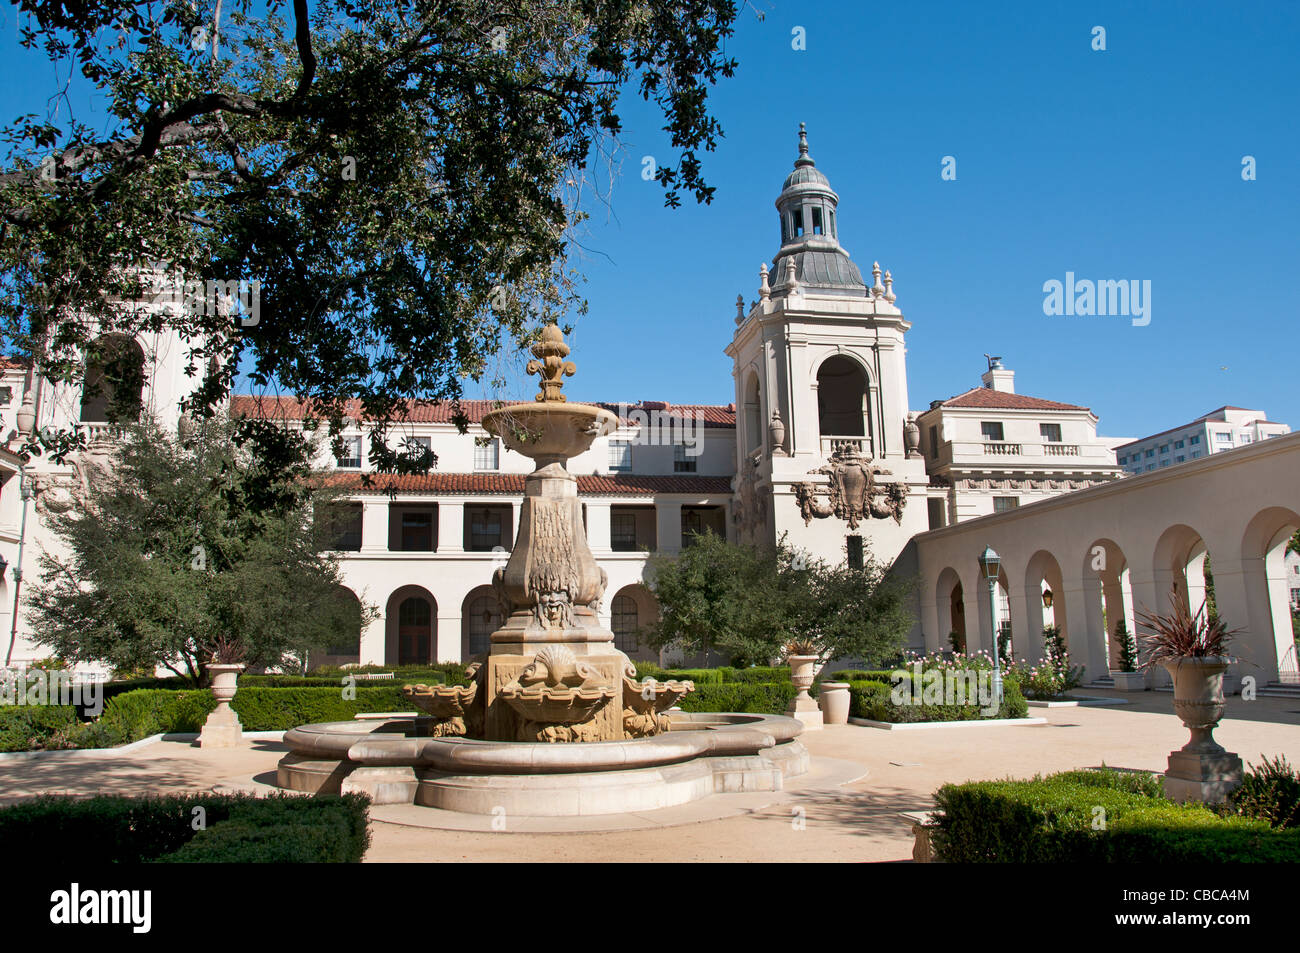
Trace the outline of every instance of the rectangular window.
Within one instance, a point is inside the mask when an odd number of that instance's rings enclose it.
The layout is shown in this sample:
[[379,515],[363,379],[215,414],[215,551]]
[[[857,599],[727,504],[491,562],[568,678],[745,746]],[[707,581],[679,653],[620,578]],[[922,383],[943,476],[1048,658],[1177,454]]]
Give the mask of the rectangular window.
[[475,471],[495,470],[499,469],[499,441],[494,438],[483,444],[476,442],[474,454],[474,467]]
[[324,507],[321,514],[323,521],[322,529],[325,535],[325,548],[340,551],[359,551],[362,542],[363,509],[361,504],[335,504]]
[[792,226],[792,236],[797,238],[802,236],[804,232],[802,213],[801,211],[794,211],[791,216]]
[[681,473],[695,473],[697,470],[697,463],[698,457],[690,455],[687,451],[687,447],[683,444],[676,444],[674,447],[674,472]]
[[860,536],[849,536],[846,538],[847,548],[847,559],[849,568],[855,570],[862,570],[864,567],[864,551],[863,538]]
[[993,497],[994,513],[999,513],[1018,508],[1018,497]]
[[616,441],[612,440],[609,444],[609,470],[614,471],[630,471],[632,467],[631,460],[631,444],[627,441]]
[[1239,436],[1239,444],[1248,444],[1252,442],[1252,435],[1248,433],[1241,433]]
[[357,469],[361,467],[361,445],[362,441],[360,436],[342,437],[343,449],[343,455],[336,458],[337,466],[344,469]]
[[1183,449],[1185,445],[1185,440],[1179,440],[1175,442],[1174,447],[1176,449]]
[[1001,442],[1004,440],[1004,436],[1003,423],[994,421],[992,422],[981,422],[981,430],[983,437],[986,441]]
[[1156,464],[1147,464],[1145,468],[1146,471],[1152,471],[1156,469]]
[[1184,454],[1180,454],[1175,456],[1175,462],[1179,463],[1184,462],[1186,458]]
[[1215,439],[1217,443],[1231,445],[1232,443],[1232,434],[1229,432],[1215,432]]
[[813,234],[818,235],[823,234],[822,208],[818,207],[813,207],[811,211],[812,217]]
[[1153,459],[1155,455],[1155,451],[1152,449],[1147,449],[1145,452],[1145,458],[1149,459]]
[[938,456],[938,442],[937,425],[932,425],[928,428],[929,438],[929,446],[930,454],[933,458]]
[[419,551],[426,552],[433,551],[433,513],[428,511],[403,511],[401,515],[401,551]]
[[1118,464],[1122,466],[1127,464],[1128,460],[1127,456],[1121,456],[1118,460]]
[[426,466],[431,467],[436,465],[436,457],[432,454],[431,443],[431,437],[425,436],[410,436],[403,438],[399,446],[399,453],[417,466]]
[[1201,454],[1201,450],[1194,450],[1191,454],[1193,459],[1198,458]]
[[636,515],[632,513],[611,513],[611,550],[618,552],[631,552],[636,550]]
[[1045,423],[1040,425],[1040,436],[1047,442],[1061,442],[1062,438],[1061,431],[1061,425]]
[[478,552],[491,551],[496,547],[502,545],[502,510],[494,508],[472,509],[470,515],[470,550]]

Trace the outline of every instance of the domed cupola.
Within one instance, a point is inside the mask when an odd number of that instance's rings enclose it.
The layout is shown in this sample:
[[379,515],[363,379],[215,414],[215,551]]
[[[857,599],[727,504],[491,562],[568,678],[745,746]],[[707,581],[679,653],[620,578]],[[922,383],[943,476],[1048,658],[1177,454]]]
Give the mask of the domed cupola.
[[773,292],[779,294],[787,279],[787,260],[794,260],[797,284],[826,294],[867,295],[867,287],[859,270],[839,243],[836,211],[839,199],[825,175],[817,169],[809,153],[805,124],[800,122],[799,154],[776,202],[781,220],[781,246],[773,265]]

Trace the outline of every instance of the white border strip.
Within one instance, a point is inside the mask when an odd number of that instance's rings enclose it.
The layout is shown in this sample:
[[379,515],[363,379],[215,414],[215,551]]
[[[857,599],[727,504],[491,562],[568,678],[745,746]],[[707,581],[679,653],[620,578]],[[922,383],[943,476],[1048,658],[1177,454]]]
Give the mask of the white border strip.
[[1031,717],[1012,719],[972,719],[956,721],[917,722],[909,723],[893,723],[850,717],[848,722],[853,725],[888,730],[911,730],[1030,725],[1048,724],[1047,719],[1039,717]]

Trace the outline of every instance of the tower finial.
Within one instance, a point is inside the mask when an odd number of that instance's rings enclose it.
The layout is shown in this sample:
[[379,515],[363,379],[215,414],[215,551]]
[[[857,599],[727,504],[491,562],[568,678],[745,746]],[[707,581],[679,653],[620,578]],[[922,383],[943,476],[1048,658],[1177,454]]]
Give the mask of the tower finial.
[[563,360],[571,352],[556,323],[550,322],[543,328],[538,341],[532,346],[531,351],[537,359],[527,362],[526,373],[539,375],[541,390],[534,399],[539,402],[567,402],[562,390],[562,376],[573,376],[576,370],[574,362]]
[[799,155],[795,162],[795,167],[811,166],[815,164],[809,154],[809,150],[806,131],[806,124],[801,121],[799,131]]

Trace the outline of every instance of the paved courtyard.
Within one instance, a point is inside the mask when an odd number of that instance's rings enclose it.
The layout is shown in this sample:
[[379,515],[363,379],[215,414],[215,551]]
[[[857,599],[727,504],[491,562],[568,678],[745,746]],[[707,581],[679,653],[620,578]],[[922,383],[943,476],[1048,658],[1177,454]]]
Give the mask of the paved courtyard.
[[[406,807],[376,806],[368,861],[553,861],[565,859],[604,861],[894,861],[910,859],[911,835],[901,812],[929,809],[932,792],[944,782],[1017,776],[1105,765],[1162,771],[1168,751],[1185,743],[1187,731],[1172,713],[1171,694],[1150,692],[1132,697],[1125,706],[1031,709],[1047,724],[1009,727],[971,727],[892,731],[852,726],[828,728],[802,736],[815,760],[813,771],[777,794],[739,795],[723,806],[717,799],[643,816],[645,830],[559,831],[578,822],[533,821],[531,826],[554,833],[487,832],[431,829],[402,822],[406,817],[425,819],[429,812]],[[125,754],[91,758],[55,754],[0,761],[0,801],[43,792],[128,793],[263,788],[285,748],[275,741],[253,739],[237,750],[206,752],[186,742],[164,740]],[[1215,737],[1249,762],[1280,754],[1300,763],[1300,698],[1264,698],[1248,702],[1234,697]],[[612,818],[604,826],[632,824],[627,818]]]

